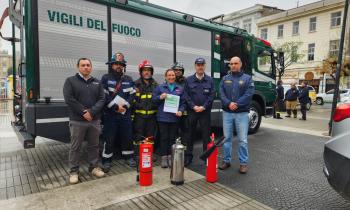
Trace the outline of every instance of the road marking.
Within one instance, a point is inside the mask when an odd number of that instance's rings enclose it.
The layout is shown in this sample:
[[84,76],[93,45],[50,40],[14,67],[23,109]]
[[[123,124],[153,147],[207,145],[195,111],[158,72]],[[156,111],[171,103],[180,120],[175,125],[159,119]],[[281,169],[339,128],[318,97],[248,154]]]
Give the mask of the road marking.
[[292,132],[303,134],[305,134],[322,137],[330,137],[323,134],[328,133],[328,131],[318,131],[306,129],[298,128],[294,128],[286,126],[278,125],[262,122],[261,127],[277,130]]

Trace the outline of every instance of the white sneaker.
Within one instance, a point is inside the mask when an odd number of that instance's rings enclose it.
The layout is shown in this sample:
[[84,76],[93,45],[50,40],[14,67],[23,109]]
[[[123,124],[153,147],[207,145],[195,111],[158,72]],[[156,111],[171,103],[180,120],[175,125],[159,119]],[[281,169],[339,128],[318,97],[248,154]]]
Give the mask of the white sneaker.
[[105,174],[101,168],[97,167],[95,168],[91,171],[91,173],[92,175],[98,178],[104,177]]
[[69,183],[72,184],[77,184],[79,181],[78,173],[71,173],[69,177]]

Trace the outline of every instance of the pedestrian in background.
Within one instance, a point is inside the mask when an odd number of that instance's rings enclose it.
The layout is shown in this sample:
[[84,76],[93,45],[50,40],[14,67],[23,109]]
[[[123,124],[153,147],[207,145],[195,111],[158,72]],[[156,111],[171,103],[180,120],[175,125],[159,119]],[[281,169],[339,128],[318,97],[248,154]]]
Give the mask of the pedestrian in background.
[[101,131],[100,120],[101,112],[104,106],[105,100],[104,90],[100,81],[90,75],[92,71],[92,63],[90,59],[86,58],[80,58],[77,63],[78,73],[74,76],[67,78],[64,84],[63,93],[65,102],[68,106],[69,114],[69,126],[71,141],[69,155],[70,171],[69,184],[77,184],[79,180],[79,165],[81,153],[81,149],[83,141],[86,140],[88,144],[87,148],[89,167],[89,171],[94,176],[99,178],[104,176],[104,173],[98,165],[99,157],[99,136]]
[[285,95],[286,103],[286,108],[287,114],[288,115],[284,116],[290,118],[291,117],[291,113],[293,113],[294,118],[297,118],[297,108],[299,92],[297,88],[295,83],[292,83],[291,86],[291,88],[287,91]]
[[300,109],[302,116],[303,117],[299,119],[302,120],[306,121],[307,104],[309,101],[309,93],[307,81],[306,83],[305,81],[301,83],[301,87],[298,98],[299,100],[300,105]]
[[284,119],[281,116],[281,112],[283,111],[284,101],[284,87],[282,85],[283,83],[280,79],[277,83],[276,92],[277,92],[277,96],[275,104],[275,114],[274,118],[279,119]]

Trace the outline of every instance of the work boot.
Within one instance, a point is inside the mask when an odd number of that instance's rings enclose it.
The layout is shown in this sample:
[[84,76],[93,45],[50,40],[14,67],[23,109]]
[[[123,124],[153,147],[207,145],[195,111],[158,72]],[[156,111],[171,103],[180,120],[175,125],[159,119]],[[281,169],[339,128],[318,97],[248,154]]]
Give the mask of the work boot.
[[107,162],[103,163],[103,171],[104,173],[108,173],[110,171],[111,167],[111,162]]
[[284,117],[290,118],[291,116],[291,110],[285,110],[287,111],[287,115]]
[[168,156],[162,156],[161,159],[161,168],[167,168],[168,166]]
[[96,167],[92,169],[91,174],[96,177],[99,178],[105,177],[104,176],[105,174],[100,167]]
[[227,163],[223,161],[221,165],[219,167],[220,170],[224,170],[228,169],[231,165],[230,163]]
[[76,184],[80,181],[79,180],[78,172],[71,172],[69,178],[69,183],[72,184]]
[[247,165],[240,165],[239,172],[242,174],[246,174],[248,172],[248,168]]
[[293,110],[294,119],[295,118],[297,118],[297,110]]
[[280,113],[275,114],[278,116],[275,118],[279,119],[283,119],[280,115]]
[[172,160],[171,155],[168,155],[167,158],[168,167],[171,168],[172,166]]

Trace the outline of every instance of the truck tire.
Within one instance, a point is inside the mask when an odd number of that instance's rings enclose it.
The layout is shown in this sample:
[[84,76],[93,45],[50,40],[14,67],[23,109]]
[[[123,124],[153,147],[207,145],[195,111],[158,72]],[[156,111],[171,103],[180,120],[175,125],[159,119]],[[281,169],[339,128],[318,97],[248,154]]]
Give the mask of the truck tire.
[[262,113],[261,106],[256,101],[252,101],[251,106],[250,104],[249,121],[249,129],[248,133],[251,134],[253,134],[257,132],[260,127],[261,122],[262,118]]

